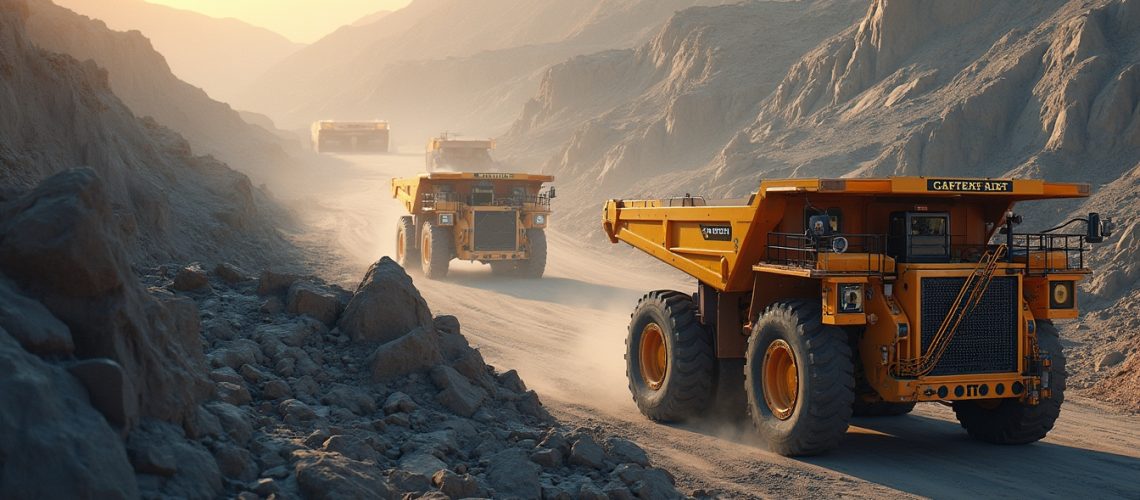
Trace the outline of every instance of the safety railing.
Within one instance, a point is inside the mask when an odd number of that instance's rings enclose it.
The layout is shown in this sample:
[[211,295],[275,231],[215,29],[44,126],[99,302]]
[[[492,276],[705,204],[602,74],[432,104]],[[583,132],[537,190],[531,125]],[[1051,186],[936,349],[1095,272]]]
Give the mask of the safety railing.
[[882,274],[886,271],[885,246],[885,235],[869,234],[848,234],[816,235],[808,233],[780,233],[774,232],[768,234],[766,248],[766,263],[836,273]]

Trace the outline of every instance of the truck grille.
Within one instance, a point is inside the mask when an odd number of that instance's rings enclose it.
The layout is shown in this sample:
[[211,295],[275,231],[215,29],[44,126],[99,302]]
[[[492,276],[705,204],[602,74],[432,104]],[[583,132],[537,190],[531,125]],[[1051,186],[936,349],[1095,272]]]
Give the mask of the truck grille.
[[516,211],[476,211],[474,215],[474,251],[515,251],[517,242],[517,228],[518,216]]
[[[1017,370],[1018,343],[1018,280],[1016,276],[993,278],[982,299],[975,309],[963,319],[944,354],[930,375],[952,375],[986,373],[1013,372]],[[966,279],[954,276],[950,278],[922,278],[921,299],[921,336],[923,353],[928,348]]]

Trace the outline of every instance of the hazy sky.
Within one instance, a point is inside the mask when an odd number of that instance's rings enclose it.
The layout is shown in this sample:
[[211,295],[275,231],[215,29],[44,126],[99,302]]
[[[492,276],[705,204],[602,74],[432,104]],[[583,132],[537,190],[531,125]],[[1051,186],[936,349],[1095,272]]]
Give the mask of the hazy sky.
[[214,17],[233,17],[254,25],[270,29],[294,41],[306,43],[312,42],[341,26],[349,24],[366,15],[383,10],[396,10],[408,4],[412,0],[146,0],[150,3],[161,4],[202,13]]

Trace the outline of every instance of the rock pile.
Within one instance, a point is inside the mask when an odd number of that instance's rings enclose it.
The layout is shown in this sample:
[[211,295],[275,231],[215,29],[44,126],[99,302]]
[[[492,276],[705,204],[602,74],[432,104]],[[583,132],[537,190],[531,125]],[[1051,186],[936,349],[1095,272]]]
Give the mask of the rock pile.
[[[186,292],[201,307],[203,339],[216,399],[203,405],[188,430],[190,439],[211,450],[218,466],[224,492],[252,498],[272,494],[318,498],[400,498],[406,495],[456,498],[485,496],[531,498],[679,498],[669,474],[650,465],[644,451],[629,441],[585,429],[563,430],[513,370],[498,374],[461,335],[459,320],[450,316],[434,317],[404,270],[386,257],[371,267],[354,294],[306,277],[267,272],[260,278],[230,283],[214,272],[207,289]],[[147,278],[153,287],[172,287],[179,270],[168,269]],[[266,307],[275,301],[285,307]]]
[[652,467],[643,451],[631,442],[587,429],[563,430],[514,371],[497,372],[464,340],[458,318],[433,315],[406,273],[389,258],[375,263],[354,293],[309,277],[266,271],[257,279],[233,265],[166,265],[144,270],[141,283],[132,270],[123,245],[106,231],[113,215],[100,178],[89,168],[58,173],[27,195],[0,207],[0,458],[0,480],[4,494],[19,497],[114,498],[153,497],[328,498],[481,497],[532,498],[680,498],[668,473]]

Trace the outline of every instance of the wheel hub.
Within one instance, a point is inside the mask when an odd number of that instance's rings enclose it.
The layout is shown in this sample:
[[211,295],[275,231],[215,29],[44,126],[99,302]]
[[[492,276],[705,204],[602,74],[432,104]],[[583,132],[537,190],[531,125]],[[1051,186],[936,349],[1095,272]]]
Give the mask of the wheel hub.
[[765,402],[774,416],[781,420],[787,420],[794,412],[798,397],[798,371],[794,355],[790,346],[786,341],[779,339],[771,343],[766,350],[763,361],[763,368],[762,383]]
[[405,233],[402,229],[398,231],[397,240],[396,251],[397,261],[403,265],[405,262],[405,255],[406,237]]
[[660,326],[655,323],[649,323],[643,328],[639,348],[639,365],[642,378],[650,389],[655,391],[660,389],[664,381],[668,366],[665,339]]

